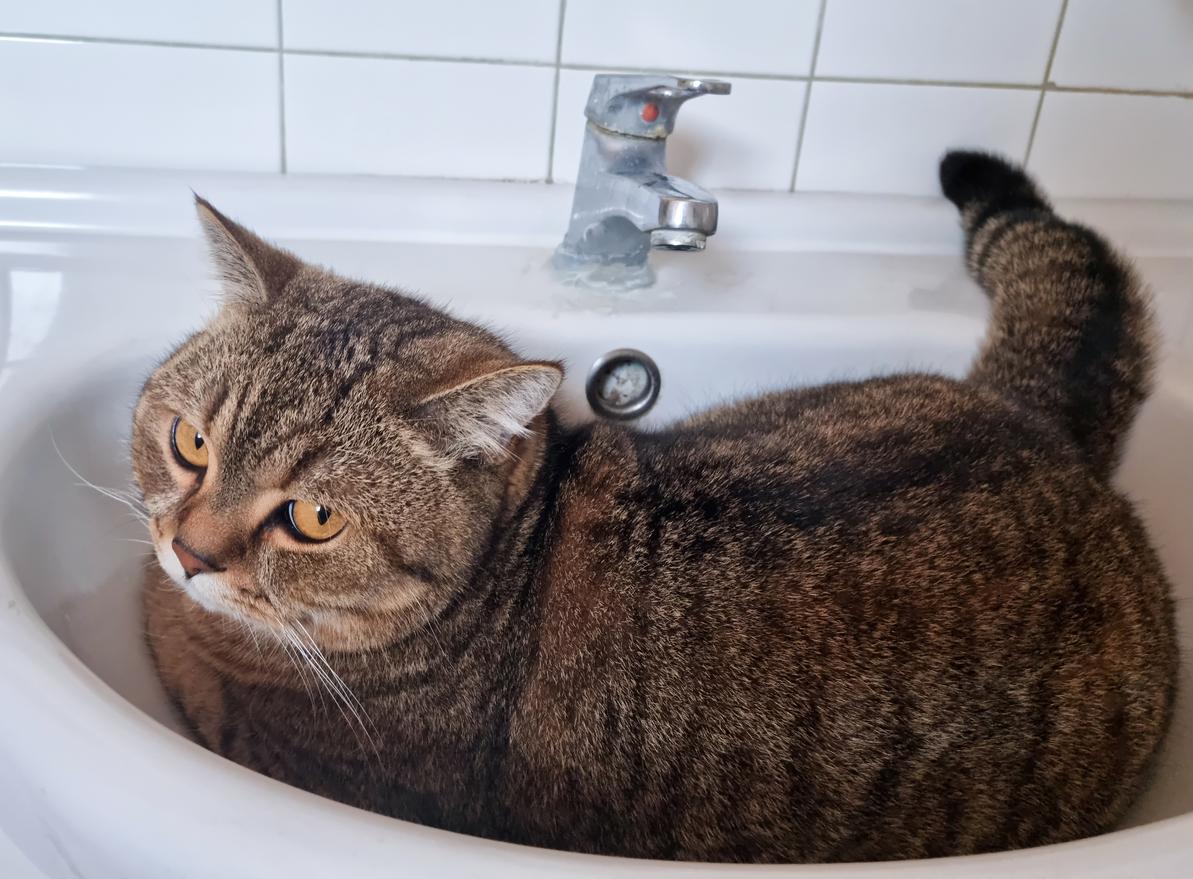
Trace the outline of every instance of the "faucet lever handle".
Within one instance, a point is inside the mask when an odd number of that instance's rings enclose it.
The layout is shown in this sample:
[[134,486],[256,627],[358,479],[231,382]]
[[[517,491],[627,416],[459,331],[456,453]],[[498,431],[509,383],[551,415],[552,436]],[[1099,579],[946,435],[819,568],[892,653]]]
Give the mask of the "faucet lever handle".
[[706,94],[725,95],[731,93],[731,83],[721,80],[695,79],[676,79],[674,84],[661,84],[644,90],[643,94],[665,99],[676,99],[683,101]]
[[594,77],[585,113],[591,123],[606,130],[629,136],[663,140],[672,133],[679,108],[685,101],[706,94],[725,95],[731,92],[731,83],[713,79],[691,79],[653,75],[617,75],[601,74]]

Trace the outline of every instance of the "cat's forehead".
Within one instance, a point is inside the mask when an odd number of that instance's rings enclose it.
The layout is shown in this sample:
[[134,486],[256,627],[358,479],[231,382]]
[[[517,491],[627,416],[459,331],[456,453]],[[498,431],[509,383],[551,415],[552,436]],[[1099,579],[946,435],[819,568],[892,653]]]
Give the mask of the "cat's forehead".
[[393,328],[402,326],[403,316],[400,309],[353,308],[351,302],[331,297],[325,304],[245,310],[226,308],[196,339],[179,349],[164,370],[191,383],[197,397],[207,395],[214,386],[257,386],[259,395],[296,405],[332,391],[349,378],[358,378],[363,372],[394,366]]
[[376,411],[379,416],[395,409],[403,382],[401,362],[382,355],[377,346],[357,328],[335,323],[286,325],[261,328],[259,324],[251,333],[232,332],[216,338],[208,349],[196,348],[189,373],[202,379],[195,382],[192,405],[212,428],[218,427],[230,438],[234,435],[246,446],[275,439],[272,434],[307,429],[329,431],[347,415],[358,420],[364,413]]
[[347,296],[321,291],[318,303],[288,303],[285,307],[225,312],[163,364],[154,380],[159,404],[189,418],[241,467],[284,466],[287,460],[312,456],[312,445],[356,446],[385,440],[403,425],[402,415],[445,384],[451,385],[486,365],[511,356],[503,343],[491,334],[388,291],[346,288]]

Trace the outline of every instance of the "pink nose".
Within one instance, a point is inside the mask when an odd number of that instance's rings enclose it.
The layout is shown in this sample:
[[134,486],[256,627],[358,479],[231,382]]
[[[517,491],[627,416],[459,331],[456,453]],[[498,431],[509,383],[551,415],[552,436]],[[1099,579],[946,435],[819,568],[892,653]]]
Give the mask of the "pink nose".
[[187,579],[201,573],[215,572],[219,568],[213,563],[185,545],[177,536],[172,542],[172,549],[181,564]]

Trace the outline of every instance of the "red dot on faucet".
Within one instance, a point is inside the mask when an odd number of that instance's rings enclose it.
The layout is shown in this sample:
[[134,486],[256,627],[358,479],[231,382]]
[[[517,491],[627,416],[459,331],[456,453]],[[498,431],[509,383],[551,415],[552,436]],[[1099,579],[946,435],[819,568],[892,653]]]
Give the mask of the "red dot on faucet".
[[645,122],[650,123],[656,121],[659,115],[659,107],[657,103],[649,102],[644,105],[641,113],[641,117]]

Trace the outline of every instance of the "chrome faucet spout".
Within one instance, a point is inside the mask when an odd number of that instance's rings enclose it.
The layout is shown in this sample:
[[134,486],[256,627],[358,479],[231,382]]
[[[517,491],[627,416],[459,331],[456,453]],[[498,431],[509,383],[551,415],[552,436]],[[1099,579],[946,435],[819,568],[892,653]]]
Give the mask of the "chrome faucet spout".
[[620,286],[644,286],[654,280],[648,264],[649,249],[702,250],[717,227],[718,209],[716,198],[695,184],[666,172],[665,138],[673,131],[676,115],[683,102],[703,94],[728,94],[730,84],[712,80],[692,80],[660,76],[625,76],[597,75],[594,80],[586,111],[588,120],[569,226],[552,262],[566,281],[585,283],[597,268],[602,287],[615,275]]

